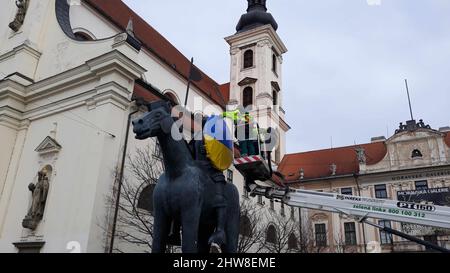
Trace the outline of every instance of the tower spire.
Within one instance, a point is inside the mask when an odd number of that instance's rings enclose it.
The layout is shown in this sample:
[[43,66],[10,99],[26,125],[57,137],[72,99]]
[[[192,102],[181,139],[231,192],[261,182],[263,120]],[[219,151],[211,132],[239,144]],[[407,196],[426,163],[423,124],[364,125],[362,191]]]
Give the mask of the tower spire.
[[252,10],[259,9],[264,10],[265,13],[267,10],[266,4],[266,0],[247,0],[248,2],[248,7],[247,12],[248,12]]
[[236,28],[237,32],[243,32],[255,28],[265,25],[271,25],[275,31],[278,27],[277,23],[271,14],[267,12],[266,0],[247,0],[248,4],[247,13],[242,15],[238,24]]

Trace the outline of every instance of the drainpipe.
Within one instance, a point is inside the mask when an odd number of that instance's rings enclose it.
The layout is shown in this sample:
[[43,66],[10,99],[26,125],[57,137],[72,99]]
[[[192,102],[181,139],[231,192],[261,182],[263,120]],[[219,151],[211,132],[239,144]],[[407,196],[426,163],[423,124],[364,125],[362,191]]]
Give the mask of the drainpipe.
[[[367,245],[365,231],[365,227],[363,223],[362,226],[362,232],[364,244],[364,253],[367,253]],[[361,196],[361,192],[359,183],[358,178],[358,174],[354,174],[355,183],[357,187],[358,195]]]
[[[139,112],[139,110],[135,110],[137,111],[130,112],[128,116],[126,132],[123,151],[122,155],[122,159],[120,169],[118,185],[115,207],[113,222],[112,230],[111,235],[111,239],[109,249],[109,253],[113,253],[115,235],[116,231],[116,224],[118,216],[119,207],[121,190],[123,181],[124,171],[128,144],[129,134],[131,123],[131,119],[133,115]],[[136,105],[138,108],[141,104],[141,102],[136,101]]]

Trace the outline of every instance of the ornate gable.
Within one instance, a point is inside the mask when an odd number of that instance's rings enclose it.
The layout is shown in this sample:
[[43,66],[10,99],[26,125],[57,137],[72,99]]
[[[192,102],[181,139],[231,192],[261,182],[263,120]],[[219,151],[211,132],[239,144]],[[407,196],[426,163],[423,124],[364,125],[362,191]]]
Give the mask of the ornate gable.
[[49,136],[47,136],[38,146],[35,150],[37,152],[42,155],[42,154],[57,153],[61,150],[62,147],[56,140]]

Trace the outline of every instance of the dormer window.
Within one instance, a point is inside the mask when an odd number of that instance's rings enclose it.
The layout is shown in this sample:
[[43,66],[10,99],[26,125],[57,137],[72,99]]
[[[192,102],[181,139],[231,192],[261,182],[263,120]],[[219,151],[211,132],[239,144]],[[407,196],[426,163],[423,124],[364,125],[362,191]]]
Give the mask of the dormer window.
[[253,50],[249,50],[251,49],[244,51],[244,64],[243,68],[245,69],[250,68],[254,66],[254,54]]
[[412,157],[413,159],[418,158],[422,158],[423,156],[420,150],[417,149],[413,150],[412,155]]
[[84,32],[80,31],[74,33],[75,36],[78,41],[93,41],[94,39],[88,34]]

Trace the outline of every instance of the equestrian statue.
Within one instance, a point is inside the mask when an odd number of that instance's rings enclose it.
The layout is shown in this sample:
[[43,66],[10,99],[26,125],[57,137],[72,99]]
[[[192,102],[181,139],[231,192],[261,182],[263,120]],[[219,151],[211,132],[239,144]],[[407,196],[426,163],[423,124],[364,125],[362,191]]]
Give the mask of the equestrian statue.
[[174,244],[181,240],[182,253],[209,253],[212,246],[219,246],[219,252],[228,253],[236,253],[239,235],[239,224],[240,210],[238,189],[232,184],[226,182],[223,173],[212,166],[206,155],[204,140],[194,140],[189,144],[183,139],[174,119],[171,114],[171,107],[169,103],[164,101],[159,101],[147,105],[148,111],[145,115],[133,121],[135,137],[140,140],[156,137],[160,146],[164,161],[165,171],[159,179],[154,192],[154,232],[152,248],[153,253],[164,253],[168,244]]

